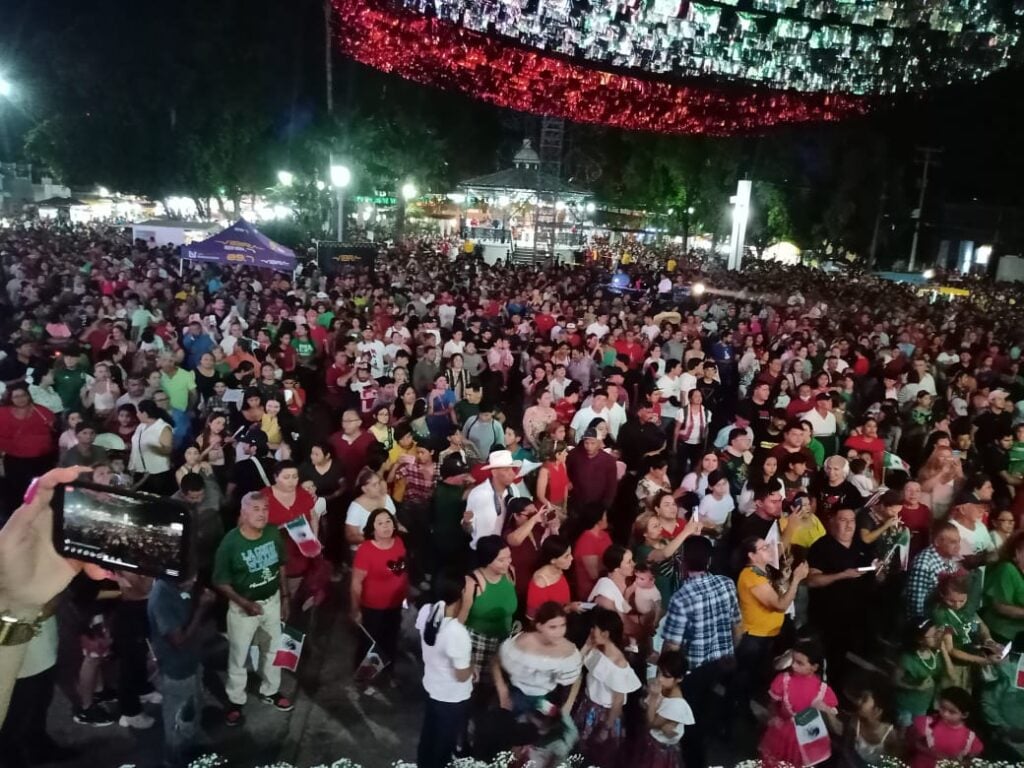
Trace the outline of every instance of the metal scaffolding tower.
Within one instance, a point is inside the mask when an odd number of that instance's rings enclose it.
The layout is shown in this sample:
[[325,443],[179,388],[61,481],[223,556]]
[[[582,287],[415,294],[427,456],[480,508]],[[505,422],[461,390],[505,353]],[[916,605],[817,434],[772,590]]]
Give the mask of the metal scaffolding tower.
[[553,256],[557,240],[558,222],[558,212],[556,208],[560,193],[565,129],[565,119],[557,117],[544,116],[541,123],[539,149],[540,160],[537,172],[535,226],[535,248],[537,252],[546,251],[549,256]]

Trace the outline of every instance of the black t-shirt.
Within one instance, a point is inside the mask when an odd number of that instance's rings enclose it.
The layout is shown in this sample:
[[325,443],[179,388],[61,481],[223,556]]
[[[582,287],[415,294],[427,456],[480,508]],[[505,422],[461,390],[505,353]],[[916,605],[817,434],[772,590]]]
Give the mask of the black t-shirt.
[[[234,498],[239,501],[246,493],[260,490],[272,483],[272,477],[275,461],[270,458],[255,459],[251,458],[240,460],[235,463],[231,473],[230,480],[235,486]],[[257,460],[263,469],[263,475],[258,471]]]
[[[811,622],[822,629],[828,626],[834,627],[851,622],[862,623],[867,612],[870,608],[869,601],[875,575],[869,572],[856,579],[846,579],[835,582],[828,586],[809,589],[809,617]],[[823,536],[810,547],[807,558],[810,568],[827,575],[839,573],[848,569],[871,565],[873,557],[867,546],[863,544],[855,532],[851,547],[844,547],[831,535]]]
[[819,518],[824,521],[839,509],[851,509],[856,511],[863,507],[864,498],[856,488],[849,480],[845,480],[838,486],[829,486],[826,480],[822,480],[813,490],[813,496],[817,502],[817,508],[816,512]]
[[758,404],[748,397],[737,406],[737,415],[748,421],[755,437],[755,443],[759,444],[767,436],[771,423],[771,408],[770,403]]
[[1002,434],[1012,430],[1012,414],[1004,412],[996,414],[991,411],[985,411],[977,416],[974,421],[976,429],[974,440],[975,445],[984,450]]
[[618,436],[617,443],[624,461],[629,469],[633,471],[641,471],[645,454],[657,450],[665,445],[665,435],[657,426],[651,423],[641,423],[634,418],[630,418],[620,429]]

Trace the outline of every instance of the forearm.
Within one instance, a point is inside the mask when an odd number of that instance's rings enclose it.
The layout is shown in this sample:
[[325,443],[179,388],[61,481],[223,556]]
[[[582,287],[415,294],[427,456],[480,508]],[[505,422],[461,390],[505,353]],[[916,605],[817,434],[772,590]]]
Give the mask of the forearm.
[[1015,606],[1007,603],[997,602],[993,602],[993,608],[996,613],[1007,618],[1014,619],[1024,619],[1024,606]]
[[2,724],[6,716],[11,696],[28,647],[27,642],[19,645],[9,646],[0,646],[0,724]]

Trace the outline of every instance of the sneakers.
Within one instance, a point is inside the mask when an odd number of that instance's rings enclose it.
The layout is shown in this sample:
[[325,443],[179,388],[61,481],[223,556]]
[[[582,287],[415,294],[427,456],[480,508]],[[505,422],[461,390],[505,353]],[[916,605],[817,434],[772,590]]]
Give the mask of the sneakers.
[[152,717],[144,713],[140,713],[134,716],[128,716],[124,715],[120,716],[118,723],[120,727],[132,728],[142,730],[147,729],[153,726],[155,721]]
[[287,712],[294,710],[294,703],[289,699],[278,692],[271,695],[259,695],[260,700],[273,706],[280,711]]
[[105,688],[98,691],[93,694],[93,700],[95,704],[101,704],[113,702],[117,700],[117,694],[116,690]]
[[146,694],[139,696],[140,701],[143,703],[156,705],[162,703],[163,699],[162,695],[158,690],[153,690]]
[[236,727],[240,725],[244,722],[244,719],[241,708],[236,706],[230,706],[225,712],[224,718],[226,727]]
[[104,727],[112,725],[114,721],[111,715],[95,704],[86,709],[79,709],[74,713],[73,718],[74,722],[83,725],[95,727]]

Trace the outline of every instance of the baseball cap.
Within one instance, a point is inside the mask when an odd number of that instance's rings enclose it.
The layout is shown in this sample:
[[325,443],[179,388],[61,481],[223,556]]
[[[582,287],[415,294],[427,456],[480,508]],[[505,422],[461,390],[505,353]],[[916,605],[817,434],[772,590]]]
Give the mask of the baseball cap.
[[469,472],[469,468],[462,454],[457,451],[446,456],[441,465],[440,470],[441,479],[448,479],[456,476],[465,474]]

